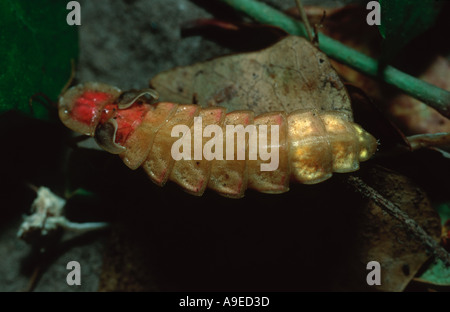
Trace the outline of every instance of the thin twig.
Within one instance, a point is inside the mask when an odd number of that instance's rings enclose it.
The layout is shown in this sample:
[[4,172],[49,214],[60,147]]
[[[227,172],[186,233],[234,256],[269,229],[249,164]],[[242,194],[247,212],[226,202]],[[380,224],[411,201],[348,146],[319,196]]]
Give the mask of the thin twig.
[[[391,66],[386,66],[381,76],[378,70],[378,62],[374,59],[347,46],[319,32],[319,48],[330,57],[359,71],[370,76],[378,78],[429,105],[434,108],[446,117],[450,118],[450,92],[442,89],[405,73]],[[291,18],[271,7],[263,3],[253,0],[221,0],[237,10],[242,12],[260,23],[273,25],[279,27],[289,33],[295,35],[307,37],[307,30],[302,22]]]
[[385,198],[374,189],[366,184],[361,178],[349,175],[346,181],[351,185],[361,194],[365,197],[373,201],[389,214],[398,220],[430,251],[437,257],[443,261],[446,266],[450,266],[450,254],[442,247],[429,235],[425,231],[425,230],[412,219],[403,211],[393,203]]
[[32,190],[37,193],[39,189],[40,188],[31,183],[26,183],[27,186]]
[[61,94],[65,93],[73,81],[73,80],[75,76],[76,69],[75,68],[75,61],[72,57],[70,61],[71,65],[71,72],[70,76],[68,80],[61,91],[60,95]]
[[57,107],[53,104],[55,103],[44,93],[40,92],[38,93],[36,93],[31,96],[30,95],[29,102],[29,106],[31,111],[33,111],[33,100],[39,98],[37,97],[41,97],[44,98],[46,102],[43,102],[48,105],[49,105],[50,109],[52,107]]
[[412,150],[416,150],[421,148],[432,147],[437,147],[437,148],[446,146],[450,146],[450,133],[445,133],[424,134],[420,134],[406,137],[410,145]]
[[311,42],[313,42],[313,37],[310,25],[301,1],[302,0],[296,0],[297,7],[299,11],[301,18],[306,27],[307,34],[310,41]]
[[42,267],[38,264],[33,271],[32,275],[29,280],[29,282],[27,286],[24,291],[25,292],[32,292],[35,288],[40,278],[42,272],[41,268]]

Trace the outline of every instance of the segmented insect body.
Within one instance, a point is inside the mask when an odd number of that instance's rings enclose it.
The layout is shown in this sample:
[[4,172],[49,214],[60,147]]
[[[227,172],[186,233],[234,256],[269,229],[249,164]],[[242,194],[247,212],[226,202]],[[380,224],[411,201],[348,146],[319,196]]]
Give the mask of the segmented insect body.
[[[224,196],[236,198],[242,197],[248,187],[264,193],[282,193],[288,191],[291,180],[306,184],[318,183],[331,177],[333,172],[351,172],[359,169],[359,162],[369,159],[376,151],[377,145],[375,138],[358,125],[343,118],[337,112],[298,110],[287,115],[283,112],[273,112],[256,116],[250,111],[234,111],[227,114],[225,108],[219,107],[202,108],[192,104],[185,105],[166,102],[151,103],[143,94],[148,93],[155,97],[154,91],[148,90],[122,92],[118,89],[104,84],[92,82],[79,85],[69,89],[59,100],[59,115],[63,123],[72,130],[94,137],[100,146],[110,153],[119,154],[125,164],[132,170],[142,166],[152,181],[161,186],[169,180],[175,182],[187,191],[195,195],[202,195],[207,187],[212,189]],[[261,171],[261,165],[269,161],[262,160],[258,150],[256,160],[247,158],[239,160],[215,159],[188,160],[184,159],[176,161],[171,156],[171,147],[179,138],[171,136],[173,126],[184,125],[193,129],[194,117],[202,117],[203,131],[207,125],[217,125],[223,129],[224,137],[228,131],[226,125],[266,125],[269,149],[279,149],[278,169],[271,171]],[[273,125],[278,125],[279,143],[271,140],[270,130]],[[248,141],[245,145],[245,155],[249,156]],[[207,143],[207,139],[203,138],[202,147]],[[238,149],[237,145],[234,150],[236,155]]]

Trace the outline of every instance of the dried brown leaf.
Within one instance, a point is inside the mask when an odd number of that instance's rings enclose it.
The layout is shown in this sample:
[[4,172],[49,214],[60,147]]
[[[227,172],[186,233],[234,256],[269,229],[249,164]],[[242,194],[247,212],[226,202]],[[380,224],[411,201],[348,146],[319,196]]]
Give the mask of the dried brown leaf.
[[[368,201],[362,208],[358,221],[359,233],[353,244],[357,254],[351,254],[345,264],[344,272],[351,276],[339,287],[343,289],[362,290],[374,289],[369,286],[360,283],[356,285],[353,281],[360,281],[369,272],[361,270],[362,265],[371,261],[378,261],[381,265],[381,286],[376,286],[376,290],[385,291],[403,291],[424,263],[428,260],[429,256],[421,243],[399,222],[372,201]],[[364,173],[364,181],[378,191],[384,197],[396,205],[418,223],[433,238],[438,242],[440,235],[440,217],[432,207],[426,193],[405,176],[379,166],[375,166]]]
[[239,54],[222,57],[185,67],[179,67],[159,74],[151,80],[150,86],[159,92],[162,100],[183,103],[197,103],[204,107],[220,105],[226,107],[229,111],[247,109],[252,110],[259,114],[270,111],[282,111],[291,112],[297,109],[318,109],[339,111],[347,118],[352,120],[352,115],[349,98],[346,89],[335,71],[330,64],[328,58],[305,39],[300,37],[288,36],[272,46],[257,52]]

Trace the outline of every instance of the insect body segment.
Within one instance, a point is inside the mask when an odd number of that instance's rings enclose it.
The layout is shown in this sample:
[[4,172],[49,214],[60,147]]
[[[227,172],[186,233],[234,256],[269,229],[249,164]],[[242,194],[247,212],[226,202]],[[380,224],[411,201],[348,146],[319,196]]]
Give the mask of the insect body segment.
[[[376,139],[356,124],[348,121],[336,112],[297,110],[288,115],[283,112],[273,112],[256,116],[250,111],[236,111],[226,114],[225,108],[220,107],[202,108],[197,105],[189,104],[185,105],[166,102],[151,103],[143,94],[157,97],[155,92],[147,90],[121,93],[119,89],[99,83],[86,83],[69,89],[60,99],[59,104],[60,119],[71,129],[94,137],[101,147],[107,151],[119,155],[127,166],[135,170],[141,165],[153,182],[162,186],[169,180],[175,182],[194,195],[202,195],[206,188],[210,188],[224,196],[238,198],[244,196],[245,189],[250,188],[267,193],[282,193],[288,191],[291,180],[307,184],[319,183],[331,177],[332,172],[350,172],[359,169],[359,162],[369,159],[377,149]],[[207,157],[175,160],[171,154],[172,146],[179,138],[173,136],[173,128],[182,124],[192,131],[178,134],[194,136],[196,126],[205,132],[200,147],[204,148],[221,138],[222,151],[214,149],[215,153],[222,157],[210,158],[205,154],[199,154]],[[234,155],[227,155],[225,144],[225,137],[240,136],[227,127],[232,125],[237,127],[256,126],[258,146],[266,144],[266,151],[278,151],[276,170],[264,169],[270,167],[271,163],[261,149],[253,149],[250,135],[243,140],[234,140]],[[222,137],[215,136],[213,140],[207,130],[209,125],[216,125],[224,131]],[[201,117],[201,126],[195,123],[196,117]],[[193,150],[192,156],[200,151]],[[241,152],[245,157],[238,157]]]
[[[197,160],[194,157],[189,160],[182,159],[175,162],[174,167],[170,175],[170,180],[175,182],[183,187],[188,192],[194,194],[201,194],[205,191],[206,187],[212,188],[214,183],[210,179],[211,176],[215,178],[216,174],[211,174],[211,168],[212,162],[209,160],[204,158]],[[204,131],[207,125],[214,125],[223,126],[226,115],[226,110],[221,107],[213,107],[199,110],[198,117],[201,117],[203,122],[202,129]],[[192,125],[190,133],[192,137],[191,141],[194,142],[194,125]],[[202,152],[207,140],[202,140]]]
[[175,161],[171,155],[172,146],[178,138],[171,136],[172,128],[178,125],[184,125],[189,126],[193,123],[193,118],[199,114],[199,106],[191,104],[192,105],[177,105],[176,110],[172,117],[166,121],[157,133],[150,152],[142,165],[144,169],[151,179],[158,185],[163,186],[168,180],[171,174]]

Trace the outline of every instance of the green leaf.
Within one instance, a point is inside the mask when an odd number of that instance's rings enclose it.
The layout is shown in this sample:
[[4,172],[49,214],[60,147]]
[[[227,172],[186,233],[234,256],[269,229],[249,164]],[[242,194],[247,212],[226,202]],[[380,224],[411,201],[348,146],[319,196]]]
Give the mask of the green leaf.
[[419,277],[420,279],[431,283],[435,285],[446,286],[450,286],[450,267],[446,267],[443,262],[439,259],[436,260],[436,261],[432,263],[424,273],[420,276]]
[[446,220],[450,220],[450,203],[443,203],[441,204],[436,206],[436,209],[438,213],[440,216],[442,225],[443,225],[448,221]]
[[42,101],[34,101],[30,106],[30,100],[33,95],[41,93],[45,94],[52,102],[56,102],[60,92],[69,79],[71,72],[71,61],[76,59],[78,52],[78,43],[77,26],[69,26],[66,21],[66,17],[69,12],[66,8],[67,1],[57,0],[42,0],[38,1],[20,0],[1,0],[0,5],[0,88],[1,92],[0,103],[0,113],[12,110],[16,110],[39,119],[48,120],[56,115],[56,109],[48,105],[44,105]]
[[433,25],[443,5],[444,1],[430,0],[379,0],[381,8],[381,25],[379,25],[379,30],[382,36],[385,40],[383,46],[383,53],[381,59],[387,61],[391,60],[408,42],[425,31]]
[[98,195],[93,192],[87,190],[83,188],[79,188],[74,191],[70,193],[71,192],[67,192],[66,197],[67,198],[89,199],[97,199],[98,197]]
[[[419,276],[420,279],[426,281],[435,285],[446,286],[450,286],[450,267],[446,267],[441,260],[438,259],[431,263],[421,276]],[[444,225],[450,218],[450,203],[443,203],[435,207],[440,216],[441,224]]]

